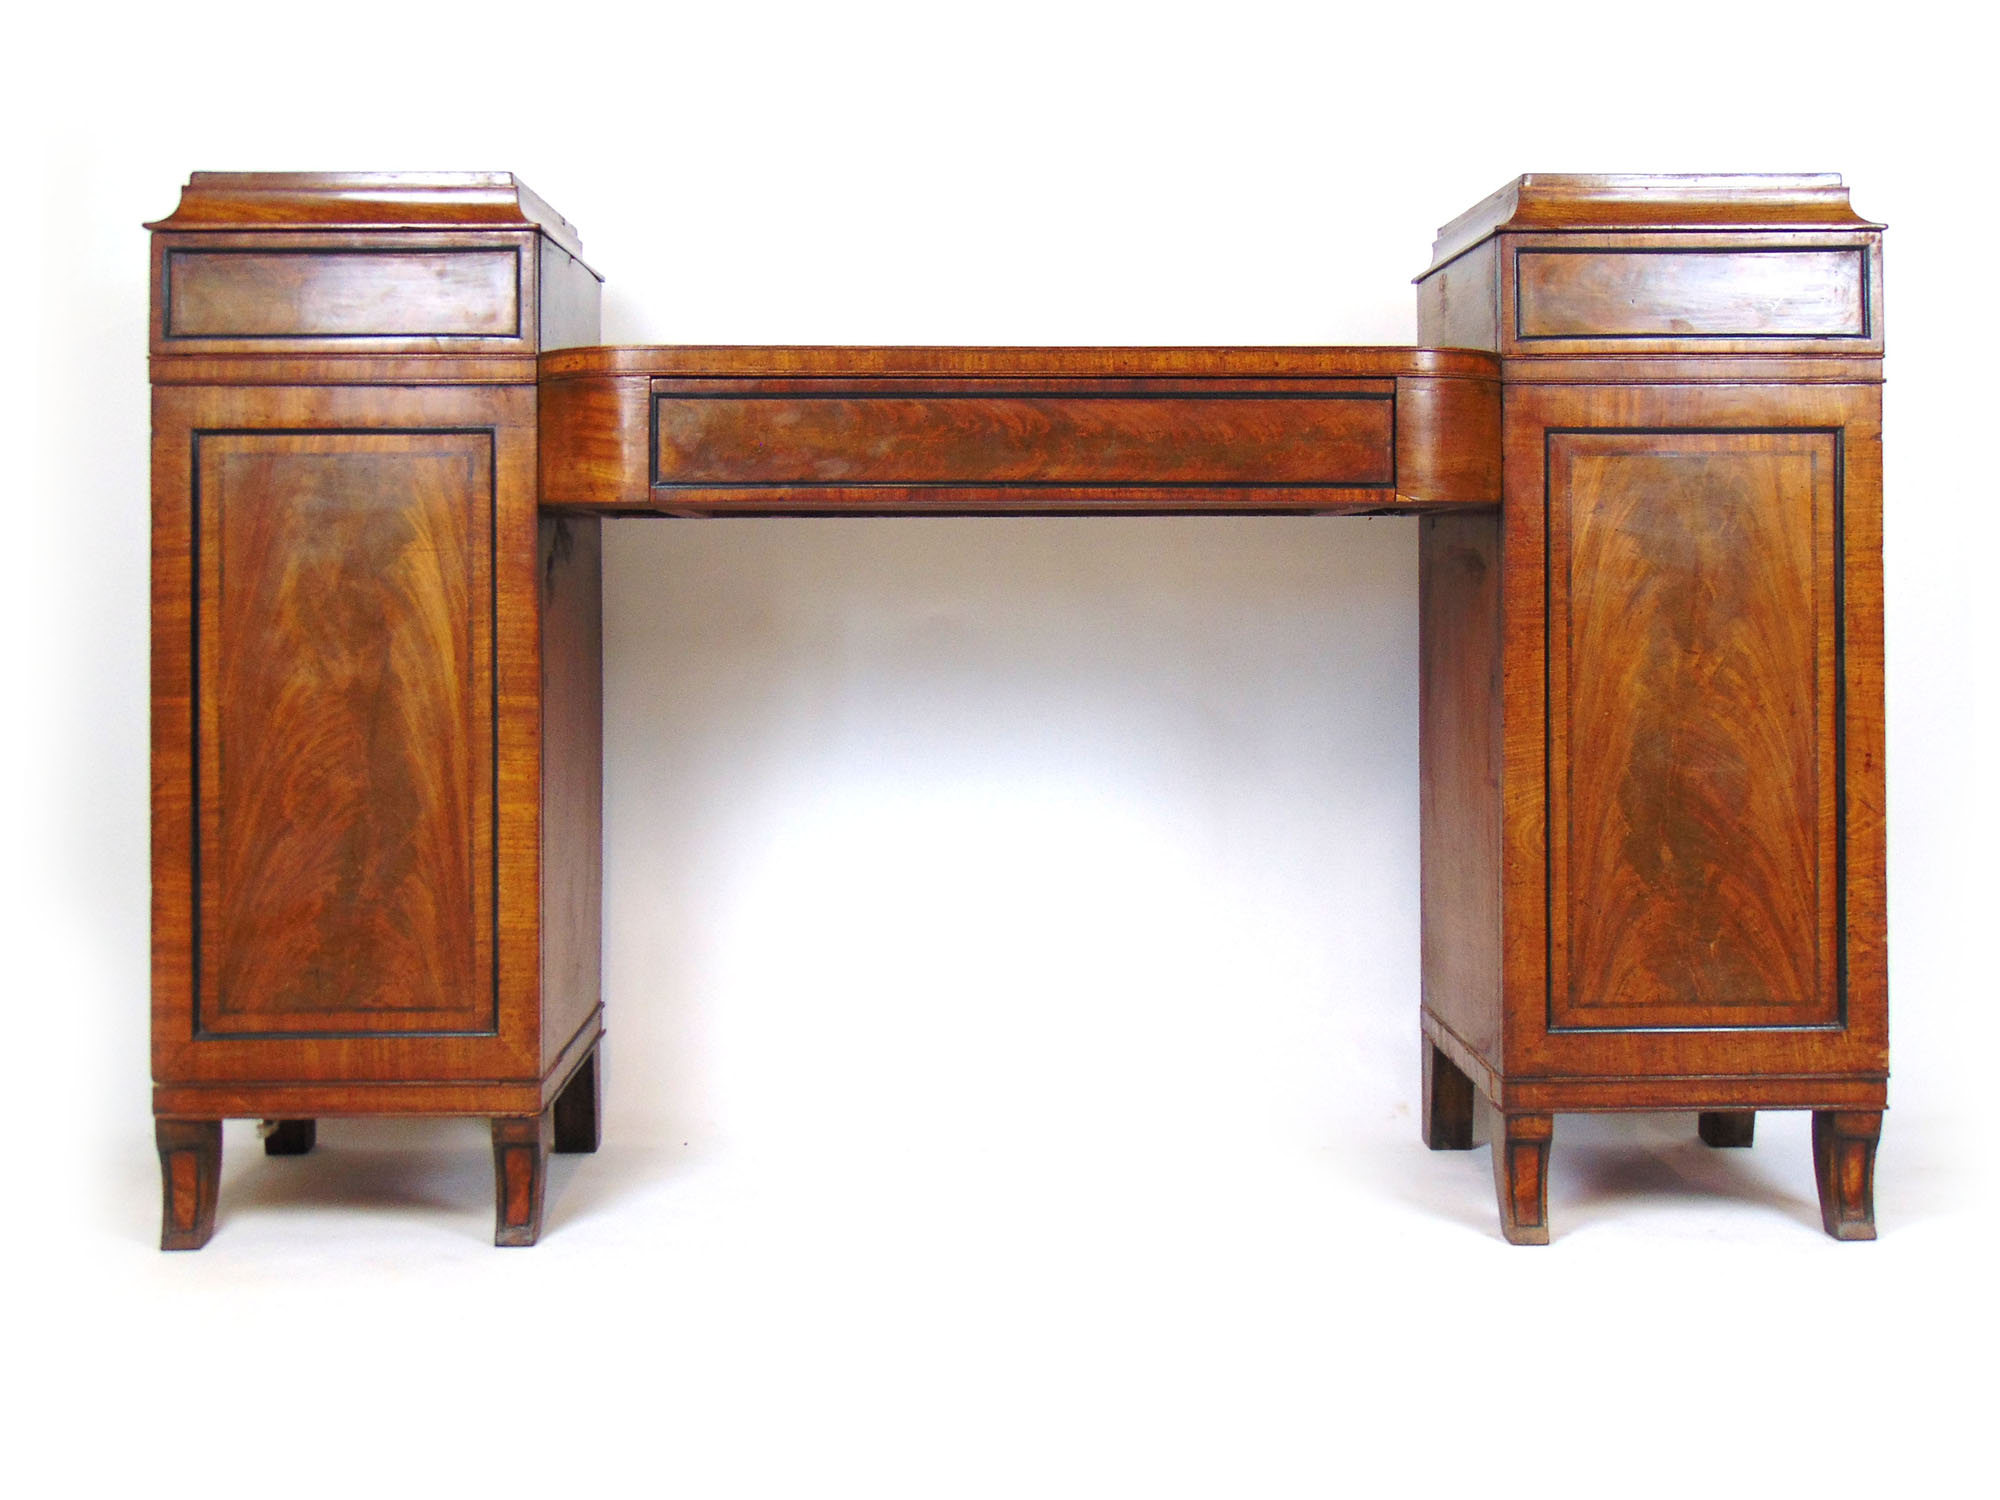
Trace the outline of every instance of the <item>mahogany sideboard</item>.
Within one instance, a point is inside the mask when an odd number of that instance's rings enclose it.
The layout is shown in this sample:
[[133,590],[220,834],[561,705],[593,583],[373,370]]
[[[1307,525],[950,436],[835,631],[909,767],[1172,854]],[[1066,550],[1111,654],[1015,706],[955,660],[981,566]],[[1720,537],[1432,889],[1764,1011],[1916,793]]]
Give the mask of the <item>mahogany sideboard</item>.
[[213,1230],[224,1118],[261,1118],[270,1154],[310,1151],[319,1116],[464,1115],[491,1119],[500,1245],[535,1241],[548,1151],[592,1151],[600,1134],[601,515],[1412,512],[1419,520],[1423,1137],[1434,1150],[1472,1148],[1476,1111],[1488,1119],[1502,1231],[1514,1243],[1544,1243],[1552,1120],[1560,1111],[1691,1111],[1710,1146],[1749,1146],[1758,1109],[1808,1109],[1824,1227],[1838,1239],[1873,1238],[1873,1162],[1887,1086],[1880,452],[1882,242],[1835,176],[1523,176],[1445,227],[1418,286],[1421,348],[597,348],[599,286],[572,227],[508,174],[195,174],[152,237],[152,1051],[166,1249],[198,1248]]

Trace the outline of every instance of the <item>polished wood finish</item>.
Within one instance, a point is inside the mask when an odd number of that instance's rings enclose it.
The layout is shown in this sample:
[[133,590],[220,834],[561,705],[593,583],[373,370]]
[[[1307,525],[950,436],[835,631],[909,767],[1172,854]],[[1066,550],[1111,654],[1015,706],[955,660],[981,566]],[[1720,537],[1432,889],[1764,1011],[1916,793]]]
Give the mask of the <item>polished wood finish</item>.
[[520,257],[514,250],[432,249],[401,252],[338,250],[254,251],[199,249],[169,252],[165,265],[165,339],[515,337],[520,331]]
[[1515,261],[1515,339],[1641,339],[1812,337],[1863,337],[1868,328],[1866,251],[1854,248],[1782,250],[1542,249],[1520,251]]
[[[540,1077],[541,684],[533,389],[434,386],[387,392],[369,388],[166,387],[155,391],[154,886],[156,1084],[519,1082]],[[318,566],[344,599],[339,611],[250,593],[228,631],[201,625],[219,597],[195,454],[217,434],[230,444],[242,433],[265,445],[299,434],[334,434],[344,459],[389,443],[394,484],[411,480],[410,454],[435,451],[458,469],[469,443],[486,451],[484,559],[464,554],[465,639],[491,642],[458,655],[419,623],[429,605],[410,606],[407,573],[344,577],[332,560]],[[395,684],[394,643],[422,642],[433,666],[457,659],[472,679],[421,681],[388,713],[377,713],[364,675],[348,684],[362,694],[349,719],[320,724],[325,709],[308,696],[314,718],[263,726],[251,715],[241,719],[247,741],[324,733],[273,762],[274,787],[299,778],[296,829],[281,802],[258,800],[252,774],[244,813],[230,822],[225,752],[239,745],[213,693],[225,637],[250,653],[250,674],[319,691],[320,675],[343,662]],[[462,831],[473,850],[456,866],[446,851],[431,855],[424,880],[461,869],[459,898],[475,960],[439,982],[392,972],[402,923],[448,931],[443,887],[408,899],[374,870],[400,872],[418,811],[435,823],[453,794],[469,804]],[[379,973],[389,1000],[413,1000],[447,985],[459,1010],[424,1012],[429,1025],[405,1026],[373,990],[317,1017],[251,991],[238,1025],[219,1003],[225,974],[272,975],[271,986],[308,985],[335,954],[359,983]],[[459,701],[475,723],[457,737],[404,719],[412,704]],[[226,974],[215,939],[235,889],[245,914]],[[352,632],[346,646],[286,636],[286,611],[326,632]],[[283,869],[300,899],[271,906],[251,879],[265,879]],[[347,1114],[346,1107],[273,1105],[241,1110],[257,1117]],[[484,771],[447,793],[454,742]],[[347,843],[320,822],[347,810]],[[377,826],[367,816],[378,804],[395,812]],[[250,860],[233,885],[227,859]],[[373,1112],[365,1089],[354,1097],[359,1112]],[[155,1105],[192,1114],[193,1102]]]
[[495,1174],[496,1224],[494,1244],[499,1247],[525,1247],[535,1245],[541,1232],[547,1176],[546,1166],[553,1136],[552,1109],[528,1118],[498,1117],[491,1122]]
[[1398,375],[1395,386],[1395,487],[1400,510],[1461,510],[1469,505],[1480,505],[1501,493],[1501,387],[1490,380]]
[[1854,212],[1839,174],[1540,174],[1519,176],[1439,229],[1428,276],[1499,234],[1624,230],[1685,235],[1692,230],[1756,231],[1761,230],[1880,229]]
[[1553,1116],[1541,1113],[1505,1113],[1495,1120],[1492,1137],[1492,1158],[1502,1233],[1509,1243],[1520,1245],[1548,1245],[1550,1234],[1547,1203],[1549,1161],[1553,1135]]
[[595,348],[599,289],[571,226],[506,174],[197,174],[154,236],[154,1063],[167,1245],[199,1245],[212,1228],[222,1118],[269,1118],[271,1155],[309,1150],[317,1117],[384,1113],[485,1115],[493,1122],[497,1244],[535,1242],[550,1150],[593,1151],[601,1137],[601,515],[1325,512],[1419,515],[1423,1139],[1436,1150],[1469,1149],[1485,1112],[1504,1236],[1543,1244],[1556,1111],[1691,1110],[1710,1145],[1748,1145],[1758,1109],[1810,1109],[1826,1228],[1839,1239],[1873,1236],[1873,1160],[1887,1084],[1880,535],[1881,236],[1833,177],[1523,177],[1445,227],[1417,295],[1424,348]]
[[321,230],[377,232],[445,228],[485,232],[531,230],[571,257],[581,256],[581,243],[573,226],[512,174],[493,172],[194,172],[171,216],[145,226],[156,231],[269,231],[309,226]]
[[[221,383],[255,383],[237,377],[265,359],[306,357],[394,360],[425,369],[430,382],[451,382],[457,360],[533,359],[540,351],[545,241],[534,231],[482,234],[440,231],[298,232],[234,231],[154,234],[152,355],[165,361],[222,360]],[[300,367],[309,384],[340,379],[334,367]],[[566,301],[574,289],[567,279],[554,292]]]
[[[1811,1087],[1847,1079],[1881,1087],[1887,1067],[1880,614],[1880,387],[1692,385],[1525,387],[1509,391],[1503,624],[1516,632],[1503,731],[1507,1006],[1517,1025],[1509,1032],[1510,1074],[1552,1080],[1600,1080],[1608,1100],[1620,1080],[1737,1078],[1810,1081],[1788,1104],[1815,1105]],[[1824,697],[1837,701],[1841,717],[1816,737],[1843,750],[1812,796],[1795,803],[1812,817],[1793,834],[1840,876],[1838,942],[1830,944],[1824,967],[1845,981],[1829,1012],[1801,1004],[1784,1024],[1703,1025],[1691,1006],[1686,1028],[1659,1023],[1620,1029],[1568,1025],[1562,1010],[1570,911],[1601,893],[1564,887],[1564,851],[1595,834],[1586,821],[1571,827],[1575,769],[1564,752],[1573,736],[1559,650],[1565,580],[1549,572],[1553,433],[1658,432],[1670,447],[1704,433],[1729,434],[1731,443],[1772,431],[1812,448],[1826,432],[1837,433],[1840,531],[1813,546],[1816,598],[1836,597],[1814,620],[1816,668],[1838,661]],[[1689,737],[1661,764],[1684,782],[1654,789],[1660,806],[1694,817],[1741,756],[1711,733]],[[1798,753],[1780,740],[1740,785],[1767,831],[1779,818],[1767,808],[1798,796]],[[1658,943],[1672,943],[1675,921],[1687,944],[1713,943],[1715,911],[1743,899],[1718,887],[1700,900],[1680,895]],[[1697,643],[1718,661],[1730,660],[1725,618],[1709,617],[1718,637]],[[1591,726],[1591,753],[1631,727],[1602,721]],[[1771,682],[1763,690],[1800,703],[1811,699],[1797,684]],[[1737,688],[1725,678],[1719,691],[1753,708],[1758,690]],[[1734,881],[1772,879],[1754,868],[1728,871]],[[1631,696],[1624,711],[1636,717],[1650,711],[1642,696]],[[1750,707],[1732,733],[1754,738]],[[1789,960],[1802,973],[1811,958]]]
[[[552,1102],[561,1084],[601,1035],[601,1010],[565,1045],[555,1064],[537,1075],[531,1065],[522,1064],[517,1079],[426,1079],[422,1064],[474,1046],[468,1039],[450,1039],[455,1046],[427,1054],[413,1053],[406,1044],[350,1053],[386,1073],[403,1063],[404,1079],[359,1085],[336,1078],[327,1081],[223,1079],[186,1083],[156,1082],[153,1094],[154,1112],[161,1116],[233,1118],[332,1117],[355,1114],[485,1116],[531,1112]],[[272,1052],[275,1068],[304,1049]],[[331,1051],[334,1044],[314,1039],[310,1052]],[[239,1039],[229,1039],[232,1049],[251,1045]]]
[[1228,401],[1163,395],[726,395],[660,391],[654,401],[655,488],[915,486],[940,483],[1090,487],[1310,485],[1383,489],[1394,484],[1393,391],[1354,391],[1332,396],[1242,394]]
[[283,433],[202,434],[196,442],[199,742],[201,942],[196,1028],[205,1034],[491,1031],[494,1027],[493,598],[494,471],[489,433]]
[[[309,1149],[316,1118],[375,1113],[542,1117],[592,1053],[601,1025],[598,966],[601,727],[598,555],[594,520],[542,521],[537,513],[537,353],[596,336],[596,284],[568,227],[510,178],[495,175],[199,174],[154,237],[154,1110],[183,1134],[235,1116],[278,1119],[271,1154]],[[178,1243],[194,1243],[186,1190],[198,1156],[181,1149],[170,1161],[168,1217]]]
[[1836,450],[1829,433],[1551,433],[1548,440],[1551,1026],[1827,1025],[1838,1019],[1836,579],[1814,561],[1834,555]]
[[1030,383],[1084,380],[1157,383],[1155,389],[1224,381],[1227,387],[1262,381],[1306,382],[1416,378],[1490,380],[1496,367],[1490,354],[1462,348],[1390,346],[902,346],[637,345],[557,350],[543,357],[544,381],[631,376],[674,382],[756,381],[756,389],[806,389],[820,380],[859,384],[915,382],[933,388],[944,381],[1004,381],[1017,390]]
[[1698,1134],[1703,1143],[1716,1148],[1748,1148],[1753,1144],[1756,1113],[1750,1110],[1701,1112],[1698,1117]]
[[1425,517],[1419,532],[1419,732],[1421,904],[1420,944],[1423,1016],[1438,1033],[1425,1052],[1446,1045],[1472,1077],[1490,1076],[1503,1057],[1501,853],[1502,709],[1506,701],[1500,622],[1500,516],[1487,513]]
[[[1496,518],[1432,517],[1423,539],[1425,1035],[1509,1121],[1565,1110],[1693,1109],[1712,1144],[1748,1143],[1756,1109],[1805,1107],[1834,1120],[1876,1118],[1887,1094],[1881,673],[1880,231],[1853,213],[1836,178],[1523,179],[1441,231],[1435,262],[1419,286],[1419,336],[1433,341],[1448,329],[1502,355],[1504,503]],[[1859,1199],[1859,1145],[1819,1150],[1840,1163],[1835,1200]],[[1497,1172],[1504,1225],[1519,1214],[1520,1152]]]
[[542,503],[553,510],[646,511],[669,515],[1271,512],[1368,513],[1496,504],[1500,489],[1498,367],[1487,356],[1409,349],[716,349],[579,349],[543,359]]
[[541,683],[540,851],[541,1077],[556,1077],[579,1040],[596,1035],[601,1014],[602,844],[602,574],[600,528],[595,516],[543,516],[538,524],[537,563],[541,627],[540,652]]
[[161,1245],[162,1250],[200,1249],[212,1236],[217,1205],[222,1146],[222,1125],[218,1119],[191,1120],[161,1117],[156,1119],[156,1141],[163,1181],[163,1211]]
[[1874,1163],[1882,1123],[1880,1111],[1821,1110],[1814,1113],[1812,1135],[1816,1180],[1825,1231],[1837,1240],[1862,1241],[1876,1239],[1874,1216]]

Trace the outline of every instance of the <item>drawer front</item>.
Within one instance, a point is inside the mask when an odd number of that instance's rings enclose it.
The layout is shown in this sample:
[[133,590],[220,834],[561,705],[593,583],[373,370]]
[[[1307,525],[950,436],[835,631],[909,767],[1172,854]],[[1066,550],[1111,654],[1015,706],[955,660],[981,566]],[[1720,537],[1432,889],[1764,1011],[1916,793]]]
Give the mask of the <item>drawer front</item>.
[[1781,249],[1521,249],[1515,260],[1515,335],[1517,340],[1864,339],[1870,335],[1867,252],[1858,247]]
[[1101,486],[1389,486],[1395,479],[1393,394],[1301,395],[784,394],[771,396],[660,394],[655,401],[655,487],[814,487],[965,485],[1087,488]]
[[289,250],[173,249],[166,254],[164,273],[162,338],[168,342],[201,340],[514,339],[522,336],[521,254],[516,247],[490,249],[376,250],[297,249]]

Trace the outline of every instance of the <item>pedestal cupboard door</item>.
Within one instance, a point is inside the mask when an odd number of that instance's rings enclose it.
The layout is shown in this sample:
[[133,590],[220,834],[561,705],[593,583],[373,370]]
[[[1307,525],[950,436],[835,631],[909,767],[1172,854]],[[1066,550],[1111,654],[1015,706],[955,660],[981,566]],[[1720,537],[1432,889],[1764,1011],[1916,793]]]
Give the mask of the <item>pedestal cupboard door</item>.
[[494,454],[489,432],[207,431],[195,445],[198,850],[197,1031],[208,1036],[291,1037],[397,1033],[491,1033],[497,1026],[495,971],[493,584]]
[[1698,1028],[1834,1025],[1840,1021],[1839,756],[1839,438],[1830,431],[1555,432],[1548,433],[1550,1023],[1553,1028]]

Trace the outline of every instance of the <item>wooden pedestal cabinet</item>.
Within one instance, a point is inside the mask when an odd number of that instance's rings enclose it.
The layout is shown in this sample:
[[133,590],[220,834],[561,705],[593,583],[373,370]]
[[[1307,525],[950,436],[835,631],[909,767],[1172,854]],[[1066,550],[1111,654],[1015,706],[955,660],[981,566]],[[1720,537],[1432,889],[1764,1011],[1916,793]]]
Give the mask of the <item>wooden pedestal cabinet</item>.
[[197,174],[153,238],[153,832],[155,1113],[165,1186],[164,1245],[194,1248],[212,1232],[223,1117],[265,1118],[267,1152],[308,1151],[319,1115],[478,1115],[493,1119],[500,1244],[532,1243],[538,1231],[545,1151],[595,1149],[598,1036],[599,584],[595,518],[537,519],[537,354],[597,338],[597,285],[567,224],[505,174],[404,177]]
[[1488,1102],[1503,1228],[1518,1243],[1546,1241],[1546,1166],[1556,1111],[1690,1110],[1711,1146],[1748,1145],[1757,1109],[1810,1109],[1825,1229],[1838,1238],[1873,1238],[1872,1163],[1886,1092],[1880,417],[1881,233],[1853,214],[1837,178],[1525,178],[1445,228],[1419,291],[1422,341],[1490,349],[1502,357],[1505,498],[1499,513],[1441,516],[1421,522],[1425,1132],[1434,1149],[1470,1146],[1474,1093]]

